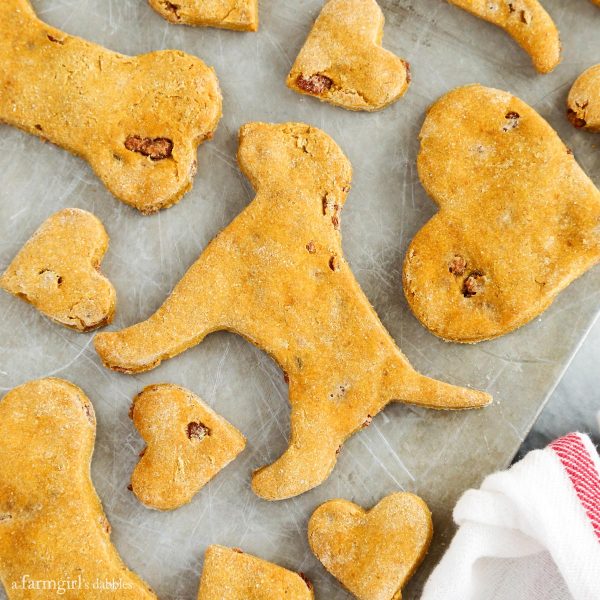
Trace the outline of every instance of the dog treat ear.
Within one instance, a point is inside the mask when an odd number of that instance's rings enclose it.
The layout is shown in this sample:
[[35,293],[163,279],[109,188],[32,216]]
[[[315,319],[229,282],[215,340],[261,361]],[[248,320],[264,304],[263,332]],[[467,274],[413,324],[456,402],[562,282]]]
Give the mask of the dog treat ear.
[[203,571],[197,600],[314,600],[312,583],[302,574],[296,573],[274,564],[245,553],[242,550],[213,545],[208,548],[205,555]]
[[509,93],[476,85],[453,90],[430,107],[420,134],[421,148],[418,158],[418,172],[424,188],[441,209],[417,234],[409,246],[404,265],[403,281],[406,298],[415,315],[431,331],[444,339],[461,342],[476,342],[500,336],[527,323],[543,312],[563,289],[600,260],[600,193],[578,165],[570,151],[547,122],[530,107]]
[[559,33],[552,19],[542,6],[538,0],[447,0],[452,4],[457,6],[505,30],[530,56],[537,71],[541,73],[550,73],[560,62],[561,47]]
[[132,475],[132,491],[144,505],[161,510],[172,510],[185,504],[213,477],[239,454],[245,447],[245,438],[240,432],[223,418],[218,415],[197,396],[184,388],[171,384],[148,385],[134,400],[131,413],[134,424],[147,444]]
[[0,61],[3,66],[0,76],[0,120],[48,140],[87,160],[100,179],[117,198],[147,214],[174,204],[190,189],[196,169],[197,146],[213,134],[221,115],[221,96],[215,72],[197,58],[178,51],[161,51],[134,57],[124,56],[55,29],[37,19],[27,0],[6,0],[0,3]]
[[169,21],[178,24],[185,24],[195,26],[205,26],[244,31],[256,31],[258,27],[258,0],[174,0],[148,0],[151,7]]
[[108,236],[101,222],[91,213],[78,209],[64,209],[47,219],[19,252],[0,279],[0,287],[30,303],[43,313],[58,323],[81,332],[89,331],[111,322],[115,307],[116,294],[111,282],[99,272],[99,266],[108,246]]
[[575,82],[572,87],[569,94],[567,104],[567,115],[570,122],[577,128],[583,128],[592,132],[600,132],[600,65],[596,65],[586,70]]
[[64,380],[49,378],[30,382],[13,389],[0,402],[0,577],[10,600],[22,599],[45,593],[32,591],[41,583],[53,590],[44,594],[57,594],[58,586],[69,586],[68,597],[90,597],[97,582],[120,582],[118,590],[109,592],[121,600],[157,599],[140,577],[127,569],[110,541],[110,527],[90,478],[90,464],[94,443],[96,424],[93,406],[80,388]]
[[381,47],[383,34],[384,16],[375,0],[328,0],[315,23],[287,78],[287,86],[297,92],[313,96],[321,100],[352,110],[376,111],[383,108],[397,100],[405,93],[410,82],[410,70],[407,62]]
[[287,451],[273,464],[256,471],[252,487],[259,496],[272,500],[295,496],[320,484],[333,471],[339,449],[347,438],[365,425],[390,402],[395,400],[441,409],[477,408],[490,402],[488,394],[432,380],[415,372],[383,326],[344,259],[340,236],[341,210],[351,183],[351,165],[334,141],[321,130],[299,123],[272,124],[252,123],[241,128],[238,158],[243,172],[247,174],[258,193],[248,207],[210,243],[157,312],[147,320],[124,330],[96,335],[96,347],[106,367],[130,373],[146,370],[198,343],[211,331],[226,330],[238,333],[273,357],[287,375],[291,408],[291,435]]

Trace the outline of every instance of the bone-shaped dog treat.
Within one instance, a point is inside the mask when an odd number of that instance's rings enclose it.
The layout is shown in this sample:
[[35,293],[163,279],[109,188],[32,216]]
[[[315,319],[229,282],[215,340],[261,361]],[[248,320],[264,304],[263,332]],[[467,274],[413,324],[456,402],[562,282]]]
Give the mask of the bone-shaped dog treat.
[[148,0],[151,7],[165,18],[171,22],[196,26],[206,26],[243,31],[256,31],[258,27],[258,0]]
[[420,134],[421,150],[418,159],[418,172],[423,185],[441,210],[418,233],[410,245],[405,259],[403,280],[406,297],[417,318],[436,335],[452,341],[475,342],[502,335],[528,322],[545,310],[565,287],[600,260],[600,193],[578,165],[572,154],[545,120],[526,104],[509,93],[476,85],[455,90],[440,99],[430,108]]
[[135,57],[121,55],[55,29],[38,20],[27,0],[6,0],[0,3],[0,65],[0,120],[46,139],[87,160],[97,175],[117,198],[147,214],[174,204],[190,189],[196,168],[197,145],[212,135],[221,116],[221,97],[215,72],[197,58],[178,51],[159,51]]
[[101,222],[92,214],[83,210],[68,208],[60,211],[46,220],[21,250],[0,278],[0,287],[25,300],[56,322],[79,331],[85,332],[107,324],[112,320],[116,301],[116,294],[111,282],[99,272],[99,266],[108,246],[109,238]]
[[215,545],[208,548],[205,554],[204,566],[197,600],[314,600],[312,584],[302,575],[288,570],[282,567],[245,553],[238,549],[233,549]]
[[148,507],[163,510],[175,509],[190,501],[195,494],[213,477],[239,454],[245,448],[245,438],[240,432],[223,418],[218,415],[197,396],[188,390],[172,384],[149,385],[134,399],[131,414],[134,424],[147,443],[147,447],[133,473],[131,482],[133,491],[140,501]]
[[431,514],[424,500],[410,493],[395,493],[386,497],[370,510],[366,511],[352,502],[340,499],[328,501],[319,507],[311,516],[308,526],[308,538],[312,551],[330,573],[360,600],[401,600],[401,590],[423,560],[429,547],[433,531]]
[[372,111],[381,109],[400,98],[406,91],[410,82],[410,73],[408,63],[380,46],[383,35],[384,15],[375,0],[329,0],[323,8],[312,29],[287,78],[287,85],[297,92],[314,96],[321,100],[352,110]]
[[600,132],[600,64],[589,68],[576,80],[571,89],[568,97],[567,106],[567,115],[571,123],[578,128],[583,128],[592,132]]
[[561,45],[558,29],[549,15],[538,0],[447,0],[452,4],[457,6],[505,30],[529,55],[537,71],[541,73],[549,73],[560,63]]
[[[110,528],[90,478],[90,464],[94,443],[96,423],[93,407],[80,388],[64,380],[49,378],[30,382],[13,389],[0,402],[0,577],[10,600],[58,597],[70,600],[85,598],[108,598],[144,600],[156,599],[155,595],[139,577],[127,569],[110,541]],[[112,582],[119,587],[98,589],[107,582]]]
[[344,441],[393,400],[442,409],[481,407],[491,400],[487,394],[438,382],[415,372],[395,344],[361,290],[343,256],[340,233],[340,212],[350,186],[351,166],[335,142],[318,129],[302,124],[278,124],[250,123],[241,128],[238,158],[242,169],[258,193],[252,203],[212,241],[155,314],[146,321],[119,332],[97,335],[95,345],[106,367],[131,373],[147,370],[199,343],[208,334],[217,330],[233,330],[267,352],[282,367],[289,382],[291,411],[291,438],[288,450],[272,465],[256,472],[252,484],[257,495],[274,500],[297,495],[321,483],[334,468],[337,452]]

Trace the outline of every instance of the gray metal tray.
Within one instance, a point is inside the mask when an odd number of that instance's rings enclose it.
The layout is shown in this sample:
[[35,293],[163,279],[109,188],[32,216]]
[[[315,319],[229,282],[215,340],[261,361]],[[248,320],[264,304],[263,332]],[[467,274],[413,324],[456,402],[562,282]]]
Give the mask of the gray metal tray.
[[[480,412],[440,413],[394,404],[346,444],[333,475],[319,488],[289,501],[268,503],[255,497],[249,487],[250,471],[273,460],[286,448],[289,414],[286,386],[280,370],[267,356],[233,334],[214,334],[197,347],[141,376],[118,375],[103,368],[92,346],[93,334],[77,334],[53,324],[8,294],[0,294],[0,392],[4,392],[27,380],[52,375],[67,378],[83,387],[93,401],[99,419],[92,477],[113,527],[113,540],[127,563],[151,584],[162,599],[195,599],[204,550],[209,543],[230,544],[309,575],[320,599],[338,600],[350,597],[311,555],[306,538],[306,523],[314,507],[333,497],[345,497],[367,507],[398,488],[416,492],[428,502],[434,514],[436,532],[429,558],[403,597],[417,598],[424,579],[452,537],[451,510],[461,491],[478,484],[486,474],[508,464],[600,308],[600,270],[594,270],[572,285],[540,319],[503,339],[474,346],[451,345],[438,340],[419,325],[406,306],[401,287],[401,262],[410,238],[435,210],[419,184],[415,167],[417,136],[427,106],[454,86],[476,82],[511,90],[537,109],[557,129],[590,176],[600,179],[598,137],[573,130],[564,117],[564,100],[570,84],[583,69],[600,61],[600,9],[587,0],[548,0],[544,2],[562,30],[564,62],[552,75],[536,76],[526,55],[502,32],[439,0],[382,0],[387,22],[383,45],[411,61],[414,79],[406,97],[377,114],[354,114],[293,93],[283,85],[288,70],[322,4],[320,0],[261,0],[261,27],[258,34],[169,26],[141,0],[36,0],[34,6],[45,21],[129,55],[162,48],[180,48],[216,67],[224,95],[224,116],[214,139],[200,148],[196,185],[179,205],[147,218],[112,198],[85,163],[59,149],[5,126],[0,127],[0,268],[4,268],[44,218],[63,207],[83,207],[101,217],[112,239],[102,267],[119,291],[115,327],[121,328],[151,315],[209,240],[249,202],[254,194],[235,164],[238,126],[252,120],[309,122],[331,134],[353,162],[354,185],[343,213],[344,246],[352,268],[387,327],[417,369],[440,379],[486,389],[495,395],[495,404]],[[164,380],[190,387],[246,434],[248,449],[185,507],[166,515],[144,509],[126,488],[142,444],[127,416],[131,399],[144,385]]]

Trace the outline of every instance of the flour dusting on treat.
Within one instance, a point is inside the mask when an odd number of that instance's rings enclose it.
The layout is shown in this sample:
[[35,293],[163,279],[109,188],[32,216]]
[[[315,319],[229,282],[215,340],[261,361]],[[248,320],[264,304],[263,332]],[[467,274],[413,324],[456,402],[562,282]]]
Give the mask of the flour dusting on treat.
[[244,31],[257,31],[259,22],[258,11],[258,0],[148,0],[151,7],[168,20],[173,23],[197,26],[205,26]]
[[94,343],[106,367],[129,373],[143,372],[201,342],[210,333],[221,329],[238,333],[274,358],[286,374],[291,406],[291,434],[288,449],[275,463],[254,473],[253,490],[260,496],[270,500],[292,497],[324,482],[334,468],[341,445],[393,400],[441,409],[464,409],[484,406],[491,400],[487,394],[429,379],[414,370],[381,323],[344,259],[340,233],[340,213],[351,183],[351,165],[335,142],[321,130],[301,123],[268,124],[250,123],[241,128],[238,161],[257,193],[250,205],[208,245],[161,307],[149,319],[121,331],[99,334]]
[[330,0],[324,6],[313,27],[287,78],[287,85],[293,90],[351,110],[372,111],[382,109],[400,98],[406,91],[410,82],[410,69],[407,62],[381,47],[384,23],[383,13],[375,0]]
[[538,0],[447,0],[452,4],[461,8],[468,12],[502,28],[529,54],[537,71],[541,73],[549,73],[558,65],[561,59],[561,44],[558,30],[551,17],[546,11]]
[[[96,422],[93,406],[81,389],[65,380],[48,378],[29,382],[10,391],[0,400],[0,577],[9,600],[24,600],[56,597],[71,600],[83,598],[114,598],[118,600],[156,600],[156,596],[142,580],[125,566],[110,540],[111,529],[90,478],[90,464],[94,445]],[[94,588],[99,582],[114,582],[114,588]]]
[[582,128],[592,132],[600,132],[600,64],[589,68],[585,72],[580,75],[573,85],[569,93],[567,103],[567,116],[572,125],[577,128]]
[[209,546],[205,554],[204,565],[197,600],[314,600],[313,585],[303,574],[290,571],[280,566],[248,554],[239,549],[214,545]]
[[20,251],[0,278],[0,287],[31,304],[41,312],[56,322],[81,332],[89,331],[110,323],[115,310],[116,292],[109,280],[99,272],[100,263],[108,247],[109,238],[100,220],[89,212],[79,209],[68,208],[55,213],[44,222]]
[[331,500],[321,505],[311,516],[308,526],[308,541],[313,552],[329,572],[360,600],[400,600],[402,589],[421,563],[427,553],[433,533],[431,514],[425,502],[417,496],[409,493],[395,493],[384,498],[368,512],[354,503],[341,499]]
[[157,384],[148,386],[134,399],[131,414],[134,424],[147,444],[132,475],[131,483],[132,491],[146,507],[162,510],[175,509],[189,502],[202,487],[237,456],[245,447],[245,438],[237,429],[217,414],[196,395],[182,387],[171,384]]
[[429,110],[420,134],[421,147],[418,159],[418,172],[424,188],[441,209],[417,234],[409,246],[404,265],[403,282],[405,295],[412,310],[425,327],[444,339],[461,342],[476,342],[500,336],[523,325],[542,313],[562,290],[600,260],[600,192],[577,164],[573,155],[546,121],[524,102],[507,92],[474,85],[457,89],[442,97]]
[[174,50],[159,51],[134,57],[124,56],[53,28],[38,20],[28,0],[4,0],[0,5],[0,62],[2,66],[0,73],[0,121],[17,127],[55,144],[85,159],[114,196],[144,213],[152,213],[176,203],[191,187],[196,168],[198,144],[211,137],[221,117],[221,95],[215,72],[196,57]]

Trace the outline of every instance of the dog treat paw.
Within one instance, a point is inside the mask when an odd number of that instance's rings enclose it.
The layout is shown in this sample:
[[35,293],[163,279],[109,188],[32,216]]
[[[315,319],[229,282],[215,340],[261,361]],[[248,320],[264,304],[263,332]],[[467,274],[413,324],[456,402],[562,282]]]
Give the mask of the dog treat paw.
[[148,507],[163,510],[171,510],[186,504],[213,477],[236,457],[245,447],[245,438],[240,432],[223,418],[218,415],[197,396],[184,388],[171,384],[148,385],[134,400],[131,413],[134,424],[147,444],[133,473],[131,481],[132,490],[139,500]]
[[410,82],[410,71],[408,63],[381,47],[384,23],[383,13],[375,0],[329,0],[323,8],[312,29],[287,78],[287,86],[297,92],[310,95],[327,102],[351,110],[373,111],[381,109],[399,99],[406,91]]
[[148,0],[151,7],[170,22],[195,26],[205,26],[244,31],[257,31],[259,22],[258,7],[258,0]]
[[475,85],[457,89],[444,96],[430,108],[420,133],[421,149],[418,158],[418,172],[424,188],[441,209],[419,232],[409,246],[404,264],[403,282],[405,295],[412,310],[425,327],[444,339],[461,342],[476,342],[500,336],[527,323],[544,311],[564,288],[600,260],[600,193],[578,165],[570,151],[547,122],[530,107],[510,93]]
[[600,132],[600,65],[595,65],[584,72],[575,82],[570,91],[567,102],[567,115],[570,122],[577,128],[583,128],[592,132]]
[[99,272],[100,263],[108,247],[109,238],[100,220],[90,213],[83,210],[70,208],[59,211],[46,220],[19,252],[0,279],[0,287],[31,304],[41,312],[55,321],[70,328],[83,332],[103,326],[112,321],[116,300],[116,293],[110,281]]
[[313,600],[314,596],[312,584],[303,574],[296,573],[274,564],[245,553],[240,550],[214,545],[208,548],[205,554],[203,571],[197,600]]
[[221,96],[215,72],[197,58],[179,51],[166,50],[133,57],[124,56],[55,29],[37,19],[28,0],[6,0],[0,4],[0,61],[3,66],[0,76],[0,120],[48,140],[85,159],[114,196],[144,213],[151,213],[176,203],[191,187],[196,168],[197,146],[213,134],[221,115]]
[[148,320],[118,332],[96,335],[96,347],[106,367],[132,373],[147,370],[199,343],[208,334],[220,329],[236,332],[272,356],[287,375],[291,407],[291,437],[288,450],[272,465],[257,471],[252,486],[259,496],[273,500],[295,496],[320,484],[333,470],[340,445],[394,399],[434,408],[454,409],[480,407],[490,402],[487,394],[435,381],[415,372],[377,317],[343,257],[340,233],[340,212],[351,184],[351,165],[332,138],[314,127],[297,123],[276,124],[250,123],[241,128],[238,157],[241,168],[257,192],[254,201],[208,245],[162,306]]
[[342,499],[331,500],[320,506],[311,516],[308,526],[308,539],[312,551],[330,573],[360,600],[400,600],[402,588],[415,572],[427,553],[433,533],[431,514],[425,502],[417,496],[409,493],[396,493],[383,498],[375,507],[368,511],[353,503]]
[[[0,541],[0,578],[10,600],[22,600],[39,597],[86,598],[108,597],[123,600],[157,599],[155,595],[137,575],[127,569],[110,540],[110,527],[90,478],[90,463],[94,445],[96,422],[93,407],[81,389],[65,380],[49,378],[29,382],[13,389],[0,401]],[[118,586],[103,593],[97,588],[98,582],[116,582]]]
[[461,8],[503,29],[529,54],[537,71],[541,73],[549,73],[559,64],[561,57],[561,44],[558,30],[551,17],[542,6],[538,0],[447,0],[452,4]]

